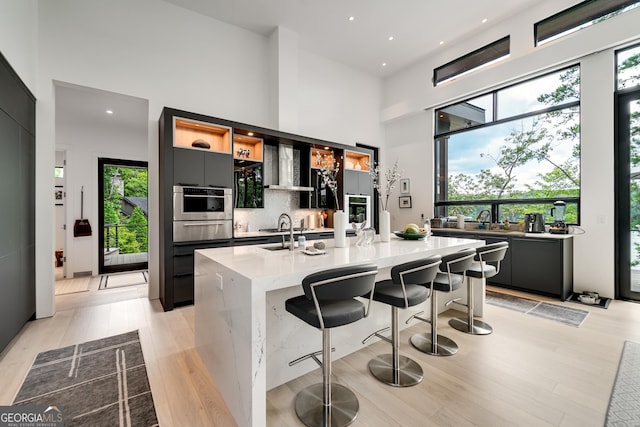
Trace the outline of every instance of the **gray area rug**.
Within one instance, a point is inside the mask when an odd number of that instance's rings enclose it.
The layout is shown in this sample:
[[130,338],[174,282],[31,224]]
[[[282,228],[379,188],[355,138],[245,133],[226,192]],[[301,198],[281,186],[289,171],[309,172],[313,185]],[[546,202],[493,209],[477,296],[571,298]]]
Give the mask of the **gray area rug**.
[[586,310],[577,309],[520,297],[493,291],[487,289],[486,294],[486,303],[527,314],[560,322],[575,327],[579,327],[589,314]]
[[14,401],[14,405],[20,406],[31,405],[44,405],[55,406],[63,410],[64,426],[158,426],[157,419],[137,330],[127,333],[45,352],[38,354]]
[[629,341],[625,341],[607,412],[606,421],[606,427],[635,427],[640,425],[640,344]]

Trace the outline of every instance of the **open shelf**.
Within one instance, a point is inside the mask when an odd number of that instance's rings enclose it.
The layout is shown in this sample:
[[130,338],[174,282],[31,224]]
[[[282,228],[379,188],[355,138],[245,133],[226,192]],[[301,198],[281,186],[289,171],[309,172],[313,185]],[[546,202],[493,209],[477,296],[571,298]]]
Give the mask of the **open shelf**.
[[[312,169],[320,169],[324,166],[328,169],[333,169],[335,161],[335,155],[334,151],[322,148],[318,148],[312,147],[310,151],[310,164]],[[320,160],[318,157],[318,152],[320,155]]]
[[233,140],[233,155],[234,159],[243,160],[247,160],[259,162],[263,162],[263,140],[264,139],[246,135],[234,133]]
[[344,169],[355,170],[369,171],[369,165],[371,161],[371,158],[369,154],[345,150]]
[[231,128],[225,126],[185,119],[176,117],[174,120],[174,146],[184,148],[227,153],[231,153]]

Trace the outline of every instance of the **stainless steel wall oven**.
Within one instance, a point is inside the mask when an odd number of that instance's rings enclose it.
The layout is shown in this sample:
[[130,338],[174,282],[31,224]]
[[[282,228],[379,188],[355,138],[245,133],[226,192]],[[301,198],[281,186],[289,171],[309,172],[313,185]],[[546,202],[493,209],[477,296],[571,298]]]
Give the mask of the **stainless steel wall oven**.
[[232,192],[231,188],[197,187],[173,186],[173,242],[195,241],[225,239],[231,238],[233,229],[232,224],[232,213],[233,207]]

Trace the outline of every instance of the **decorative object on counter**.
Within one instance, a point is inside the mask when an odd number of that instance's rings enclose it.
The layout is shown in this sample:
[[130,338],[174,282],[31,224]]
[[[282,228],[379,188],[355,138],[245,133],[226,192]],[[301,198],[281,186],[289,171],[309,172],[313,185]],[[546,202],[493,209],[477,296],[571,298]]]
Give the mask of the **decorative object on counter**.
[[193,141],[191,145],[193,147],[199,148],[210,149],[210,144],[207,142],[201,139],[196,139],[198,140]]
[[346,213],[340,210],[336,210],[333,215],[334,229],[334,233],[335,247],[342,248],[347,246],[346,233],[346,226],[348,217]]
[[346,236],[347,214],[340,209],[338,195],[337,177],[339,170],[339,163],[332,154],[329,156],[322,156],[319,151],[316,153],[317,162],[322,166],[318,172],[322,179],[324,185],[330,189],[333,195],[336,209],[333,216],[334,230],[335,247],[346,247],[347,243]]
[[390,195],[397,182],[401,177],[401,173],[398,166],[398,161],[396,160],[392,169],[387,169],[384,175],[386,183],[382,185],[381,182],[381,175],[382,167],[380,163],[367,164],[374,189],[378,192],[382,212],[380,212],[380,230],[379,230],[382,242],[388,242],[390,238],[390,215],[387,209]]
[[375,237],[375,229],[366,226],[367,222],[366,219],[360,226],[352,221],[352,228],[355,230],[357,239],[356,242],[356,246],[369,246],[373,241]]
[[298,248],[305,250],[306,248],[306,238],[304,235],[300,235],[298,238]]
[[316,249],[320,250],[324,250],[326,246],[324,242],[322,241],[316,241],[318,242],[314,242],[313,247]]
[[457,216],[457,228],[460,229],[464,229],[465,227],[465,216],[460,214],[458,215]]
[[390,215],[389,211],[383,210],[385,211],[380,212],[379,224],[380,228],[380,238],[381,242],[389,242],[390,238]]

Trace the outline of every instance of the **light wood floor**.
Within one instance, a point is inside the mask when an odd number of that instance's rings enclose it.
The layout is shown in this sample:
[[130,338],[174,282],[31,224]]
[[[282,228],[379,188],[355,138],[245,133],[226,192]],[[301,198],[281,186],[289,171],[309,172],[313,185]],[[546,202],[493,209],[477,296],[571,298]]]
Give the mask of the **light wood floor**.
[[[334,363],[334,380],[355,390],[360,402],[360,413],[354,426],[602,426],[622,347],[625,340],[640,341],[640,304],[613,300],[608,310],[550,300],[556,303],[591,311],[581,328],[577,328],[488,305],[485,320],[494,326],[495,332],[488,336],[470,336],[454,330],[446,322],[453,311],[441,315],[441,333],[455,340],[460,347],[459,353],[450,357],[441,358],[422,355],[407,342],[412,333],[425,331],[428,325],[419,322],[401,334],[401,352],[419,362],[425,372],[425,380],[417,386],[408,388],[391,388],[371,378],[366,363],[376,354],[389,352],[389,344],[379,342]],[[183,307],[164,314],[158,301],[147,301],[145,286],[56,296],[58,311],[54,317],[30,322],[0,357],[0,405],[10,405],[37,352],[137,329],[141,340],[160,426],[231,426],[235,425],[214,385],[209,378],[194,348],[193,327],[194,306]],[[320,369],[267,393],[268,426],[300,426],[293,409],[294,394],[308,384],[320,382]]]

